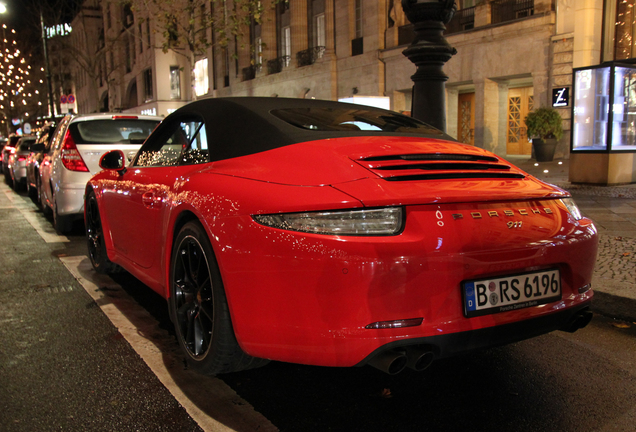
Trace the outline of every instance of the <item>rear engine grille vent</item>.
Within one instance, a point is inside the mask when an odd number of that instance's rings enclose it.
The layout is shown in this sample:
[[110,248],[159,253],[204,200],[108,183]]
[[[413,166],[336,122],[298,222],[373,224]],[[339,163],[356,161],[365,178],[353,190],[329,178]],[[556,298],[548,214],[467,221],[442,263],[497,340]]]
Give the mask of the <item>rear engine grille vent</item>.
[[359,163],[387,181],[407,181],[453,179],[522,179],[526,176],[509,164],[503,163],[495,157],[478,155],[452,154],[436,154],[414,154],[375,156],[358,159]]

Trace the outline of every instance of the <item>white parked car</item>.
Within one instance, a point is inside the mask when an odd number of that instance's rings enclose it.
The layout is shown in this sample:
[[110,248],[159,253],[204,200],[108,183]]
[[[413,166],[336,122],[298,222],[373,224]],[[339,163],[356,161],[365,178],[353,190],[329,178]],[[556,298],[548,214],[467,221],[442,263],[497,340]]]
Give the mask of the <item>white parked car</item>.
[[36,140],[36,136],[22,136],[18,142],[13,153],[10,154],[8,168],[10,176],[9,180],[12,184],[14,189],[17,191],[22,189],[26,189],[27,184],[26,181],[26,161],[31,152],[30,147]]
[[84,190],[87,182],[95,174],[100,171],[99,162],[102,155],[110,150],[119,149],[131,160],[145,139],[161,121],[163,117],[123,114],[104,113],[84,115],[68,115],[61,122],[55,133],[49,153],[44,157],[40,170],[41,200],[43,211],[53,215],[55,229],[62,234],[71,230],[74,222],[83,218]]

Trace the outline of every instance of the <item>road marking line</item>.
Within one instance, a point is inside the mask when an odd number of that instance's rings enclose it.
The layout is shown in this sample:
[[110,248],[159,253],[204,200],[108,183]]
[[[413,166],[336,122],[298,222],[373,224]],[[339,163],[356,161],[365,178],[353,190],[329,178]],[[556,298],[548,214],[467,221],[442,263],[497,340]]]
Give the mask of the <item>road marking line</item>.
[[222,381],[214,377],[203,376],[193,371],[184,369],[183,356],[173,337],[159,328],[156,320],[144,309],[137,304],[120,286],[107,276],[96,273],[93,269],[88,258],[83,255],[73,257],[60,257],[61,261],[78,281],[133,348],[170,392],[204,431],[279,431],[276,427]]

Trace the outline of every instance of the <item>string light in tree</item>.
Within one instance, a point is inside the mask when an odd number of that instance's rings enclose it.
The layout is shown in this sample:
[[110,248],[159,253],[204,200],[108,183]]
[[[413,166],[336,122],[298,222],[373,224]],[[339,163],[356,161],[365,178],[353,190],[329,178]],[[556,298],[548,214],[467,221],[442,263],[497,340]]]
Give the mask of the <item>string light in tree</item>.
[[[18,130],[21,124],[13,125],[11,120],[18,119],[20,124],[27,120],[48,115],[40,102],[41,92],[45,93],[42,86],[43,80],[39,77],[43,74],[40,72],[33,76],[32,61],[31,55],[20,49],[15,29],[9,29],[5,23],[1,27],[2,35],[2,44],[0,44],[0,123],[6,123],[0,126],[0,134],[12,133]],[[42,70],[39,66],[35,71]]]

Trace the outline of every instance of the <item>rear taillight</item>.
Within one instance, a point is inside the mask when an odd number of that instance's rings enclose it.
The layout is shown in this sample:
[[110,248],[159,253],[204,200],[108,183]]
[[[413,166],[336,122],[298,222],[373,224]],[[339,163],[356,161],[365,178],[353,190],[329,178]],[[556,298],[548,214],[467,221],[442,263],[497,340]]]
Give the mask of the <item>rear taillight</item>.
[[71,171],[90,172],[86,165],[78,150],[74,141],[69,131],[67,131],[64,140],[61,152],[61,157],[64,167]]
[[18,156],[18,161],[24,161],[28,158],[25,156]]

